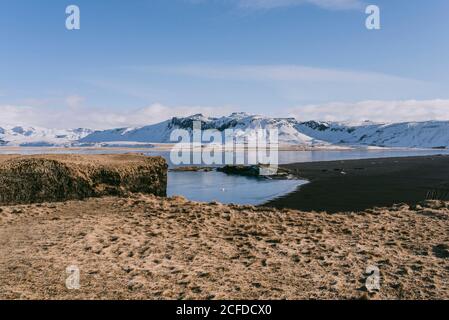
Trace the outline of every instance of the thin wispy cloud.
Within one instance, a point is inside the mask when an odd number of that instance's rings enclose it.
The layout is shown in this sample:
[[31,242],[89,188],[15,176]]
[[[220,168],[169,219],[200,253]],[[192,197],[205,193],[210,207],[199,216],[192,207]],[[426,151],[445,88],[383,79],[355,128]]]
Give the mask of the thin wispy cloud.
[[151,66],[131,67],[132,70],[153,73],[157,73],[169,75],[184,76],[202,78],[230,80],[265,81],[273,81],[296,82],[306,81],[311,82],[344,82],[349,83],[378,82],[393,81],[412,82],[419,83],[420,81],[393,75],[366,71],[358,71],[335,69],[312,67],[297,65],[219,65],[192,64],[188,65],[168,66]]
[[[228,104],[238,106],[243,110],[262,108],[276,108],[280,105],[284,106],[298,104],[303,105],[311,103],[324,103],[336,101],[398,100],[417,99],[421,100],[432,99],[435,95],[429,92],[438,92],[438,85],[433,83],[397,75],[370,71],[314,67],[299,65],[281,65],[207,64],[184,64],[182,65],[152,65],[127,67],[128,71],[136,72],[140,78],[155,81],[159,78],[163,79],[170,78],[186,85],[177,91],[177,96],[182,102],[172,101],[171,104],[183,103],[183,99],[187,101],[191,96],[190,91],[184,88],[192,88],[192,91],[198,90],[198,86],[188,86],[192,83],[215,87],[214,95],[208,97],[207,93],[193,97],[200,100],[202,105],[221,104]],[[160,95],[156,101],[170,101],[170,95]],[[255,102],[261,104],[256,107]]]
[[314,5],[325,9],[338,10],[348,10],[361,8],[362,4],[360,0],[238,0],[238,6],[242,8],[257,9],[271,9],[283,7],[287,7],[305,5]]
[[330,10],[350,10],[362,8],[363,4],[362,0],[185,0],[194,4],[202,4],[212,2],[226,4],[242,9],[251,10],[265,10],[289,7],[311,5]]
[[[93,86],[115,94],[139,98],[135,103],[153,105],[149,108],[120,112],[106,110],[101,114],[101,105],[95,102],[98,112],[81,108],[83,115],[65,112],[61,117],[69,117],[69,125],[74,118],[77,126],[86,126],[96,128],[143,125],[165,120],[174,116],[185,116],[196,113],[220,115],[221,106],[234,106],[227,111],[261,112],[273,116],[287,116],[293,114],[302,119],[306,118],[322,120],[355,121],[368,119],[375,121],[398,121],[426,119],[449,119],[449,112],[436,100],[431,100],[435,96],[423,94],[432,90],[434,84],[414,79],[378,72],[292,65],[209,64],[193,63],[189,64],[126,66],[119,68],[141,80],[137,83],[111,80],[105,81],[92,81],[87,83]],[[71,95],[65,101],[65,105],[77,111],[76,105],[84,105],[84,98]],[[158,79],[170,79],[175,83],[182,84],[167,90],[158,86]],[[206,84],[214,88],[215,92],[196,93]],[[128,106],[115,105],[114,109],[131,110]],[[411,107],[412,98],[423,101],[416,103],[416,108]],[[334,101],[346,101],[351,103],[338,103]],[[163,105],[151,104],[160,101]],[[292,106],[303,106],[292,110]],[[398,105],[408,105],[398,109]],[[52,121],[41,121],[48,124]],[[209,106],[217,106],[216,110]],[[362,103],[356,101],[371,101]]]

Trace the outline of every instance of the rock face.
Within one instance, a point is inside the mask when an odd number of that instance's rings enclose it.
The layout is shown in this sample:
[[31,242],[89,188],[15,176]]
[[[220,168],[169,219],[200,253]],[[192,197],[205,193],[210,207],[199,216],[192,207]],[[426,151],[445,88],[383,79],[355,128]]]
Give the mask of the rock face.
[[290,171],[283,168],[271,167],[268,165],[258,164],[260,165],[252,165],[248,166],[244,165],[226,165],[222,167],[217,168],[217,171],[225,173],[231,175],[237,175],[253,177],[265,177],[269,176],[271,178],[283,178],[287,177],[290,173]]
[[259,177],[260,175],[260,171],[258,166],[254,165],[250,166],[238,165],[227,165],[225,166],[216,170],[227,174],[238,175],[248,176]]
[[122,196],[132,193],[152,194],[158,196],[166,196],[167,178],[167,165],[164,159],[159,157],[148,157],[141,155],[124,154],[126,155],[50,155],[28,156],[0,156],[0,205],[13,204],[22,204],[63,201],[73,199],[80,199],[110,195]]

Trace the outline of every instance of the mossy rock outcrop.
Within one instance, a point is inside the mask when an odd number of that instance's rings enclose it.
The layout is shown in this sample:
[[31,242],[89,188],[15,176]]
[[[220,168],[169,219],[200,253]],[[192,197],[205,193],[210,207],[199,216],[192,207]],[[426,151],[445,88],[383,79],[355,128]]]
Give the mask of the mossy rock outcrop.
[[162,157],[149,157],[142,155],[121,154],[123,155],[47,155],[25,156],[0,156],[0,205],[13,204],[23,204],[45,202],[53,202],[111,195],[118,196],[124,196],[130,193],[138,193],[151,194],[159,196],[166,196],[167,180],[167,163]]

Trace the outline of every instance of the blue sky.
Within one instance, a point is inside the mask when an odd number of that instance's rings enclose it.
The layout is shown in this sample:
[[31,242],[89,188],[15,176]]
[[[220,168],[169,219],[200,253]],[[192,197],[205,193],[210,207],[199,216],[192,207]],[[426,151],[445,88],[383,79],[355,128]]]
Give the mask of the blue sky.
[[[368,2],[355,0],[103,0],[0,0],[0,75],[0,123],[18,123],[46,126],[89,126],[98,128],[153,123],[171,116],[202,112],[213,116],[235,111],[243,111],[271,116],[294,116],[300,119],[347,120],[405,121],[410,120],[449,119],[449,2],[445,0],[375,0]],[[377,4],[381,10],[381,30],[366,30],[365,25],[365,8],[367,4]],[[81,12],[81,30],[69,31],[65,29],[65,8],[71,4],[79,5]]]

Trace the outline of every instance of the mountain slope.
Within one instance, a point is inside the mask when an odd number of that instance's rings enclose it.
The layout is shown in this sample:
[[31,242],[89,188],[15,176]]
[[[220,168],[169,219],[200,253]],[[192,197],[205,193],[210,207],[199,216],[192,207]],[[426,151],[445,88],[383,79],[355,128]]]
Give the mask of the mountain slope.
[[92,133],[92,130],[83,128],[63,130],[41,128],[37,127],[9,126],[0,127],[0,145],[15,146],[59,146],[70,145],[74,142]]
[[[128,141],[143,142],[164,143],[177,142],[170,140],[170,134],[177,129],[183,129],[188,130],[191,134],[194,121],[200,122],[202,130],[213,129],[221,133],[221,138],[224,142],[226,130],[233,130],[232,138],[242,141],[245,139],[251,140],[255,138],[254,134],[254,130],[259,129],[277,129],[279,134],[279,142],[285,144],[299,144],[304,145],[327,144],[300,132],[296,129],[297,121],[292,118],[271,118],[245,114],[247,113],[234,113],[227,117],[215,118],[205,117],[199,114],[184,118],[174,118],[160,123],[139,128],[124,128],[94,132],[79,141],[82,143],[96,143],[118,141]],[[214,142],[210,140],[202,142]]]
[[449,121],[410,122],[389,124],[375,124],[367,122],[357,126],[335,123],[315,122],[311,122],[301,123],[296,126],[297,130],[302,132],[317,139],[321,139],[330,143],[337,144],[366,145],[370,146],[391,147],[430,148],[449,148]]

